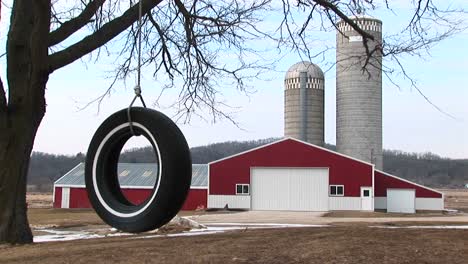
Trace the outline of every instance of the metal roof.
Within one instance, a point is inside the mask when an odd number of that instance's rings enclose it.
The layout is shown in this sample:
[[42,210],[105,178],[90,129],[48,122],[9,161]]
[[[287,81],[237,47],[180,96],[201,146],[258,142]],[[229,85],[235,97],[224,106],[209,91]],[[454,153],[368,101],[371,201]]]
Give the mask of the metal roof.
[[[158,167],[157,164],[149,163],[119,163],[118,168],[119,182],[122,187],[138,188],[136,187],[145,188],[153,188],[156,180],[156,175],[158,171]],[[85,186],[84,173],[84,163],[79,163],[78,165],[56,181],[55,181],[54,185],[67,186]],[[192,176],[191,187],[200,188],[206,188],[208,185],[208,164],[192,164]]]
[[324,79],[324,74],[323,72],[318,65],[315,64],[307,61],[301,61],[291,66],[286,73],[285,78],[285,80],[293,78],[300,78],[300,72],[306,72],[308,77],[315,78]]

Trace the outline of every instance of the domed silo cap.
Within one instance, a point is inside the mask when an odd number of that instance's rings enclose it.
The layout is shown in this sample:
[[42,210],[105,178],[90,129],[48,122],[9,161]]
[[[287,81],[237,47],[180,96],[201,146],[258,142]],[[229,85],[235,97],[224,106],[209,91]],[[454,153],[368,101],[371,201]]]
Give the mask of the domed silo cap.
[[307,72],[308,77],[312,78],[323,79],[324,79],[324,74],[320,67],[313,63],[306,61],[301,61],[291,66],[286,73],[285,78],[285,79],[298,78],[300,77],[300,72]]

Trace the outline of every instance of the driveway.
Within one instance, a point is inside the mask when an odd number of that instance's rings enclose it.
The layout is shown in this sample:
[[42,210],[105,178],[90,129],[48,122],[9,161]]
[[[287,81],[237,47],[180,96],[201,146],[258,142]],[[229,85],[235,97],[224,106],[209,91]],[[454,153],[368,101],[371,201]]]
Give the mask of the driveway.
[[459,223],[463,222],[468,223],[468,215],[459,215],[449,216],[445,215],[435,216],[428,216],[417,214],[413,216],[391,216],[387,217],[383,216],[375,217],[322,217],[326,212],[300,212],[278,211],[247,211],[245,212],[211,214],[205,214],[188,217],[200,223],[207,225],[238,224],[292,224],[313,225],[317,225],[348,222],[352,222],[356,223],[361,222],[374,223],[397,222],[444,222]]

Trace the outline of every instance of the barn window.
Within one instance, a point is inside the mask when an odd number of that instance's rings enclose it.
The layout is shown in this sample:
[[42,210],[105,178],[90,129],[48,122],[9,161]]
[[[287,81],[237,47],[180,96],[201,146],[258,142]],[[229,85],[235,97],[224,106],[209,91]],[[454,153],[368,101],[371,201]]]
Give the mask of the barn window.
[[249,184],[236,184],[236,194],[239,195],[248,195],[249,193]]
[[330,196],[344,196],[344,185],[330,185]]

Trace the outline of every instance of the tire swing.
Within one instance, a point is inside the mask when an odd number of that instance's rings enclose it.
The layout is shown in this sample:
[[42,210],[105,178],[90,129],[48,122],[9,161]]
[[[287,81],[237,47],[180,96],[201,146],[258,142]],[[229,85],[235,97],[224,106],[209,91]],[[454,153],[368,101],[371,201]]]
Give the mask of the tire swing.
[[[147,108],[141,95],[140,80],[141,42],[141,2],[140,0],[139,38],[138,57],[139,62],[138,69],[138,83],[135,89],[135,96],[128,108],[118,111],[106,119],[100,126],[95,133],[88,148],[85,165],[85,181],[89,199],[94,209],[104,222],[121,231],[136,233],[155,229],[169,222],[180,210],[185,200],[189,190],[191,181],[191,160],[189,148],[185,138],[175,123],[162,113]],[[149,197],[142,204],[134,205],[125,197],[120,187],[118,177],[118,162],[121,150],[125,144],[131,137],[140,135],[145,137],[151,144],[156,155],[158,168],[154,187]],[[133,104],[139,97],[144,107],[133,107]]]

